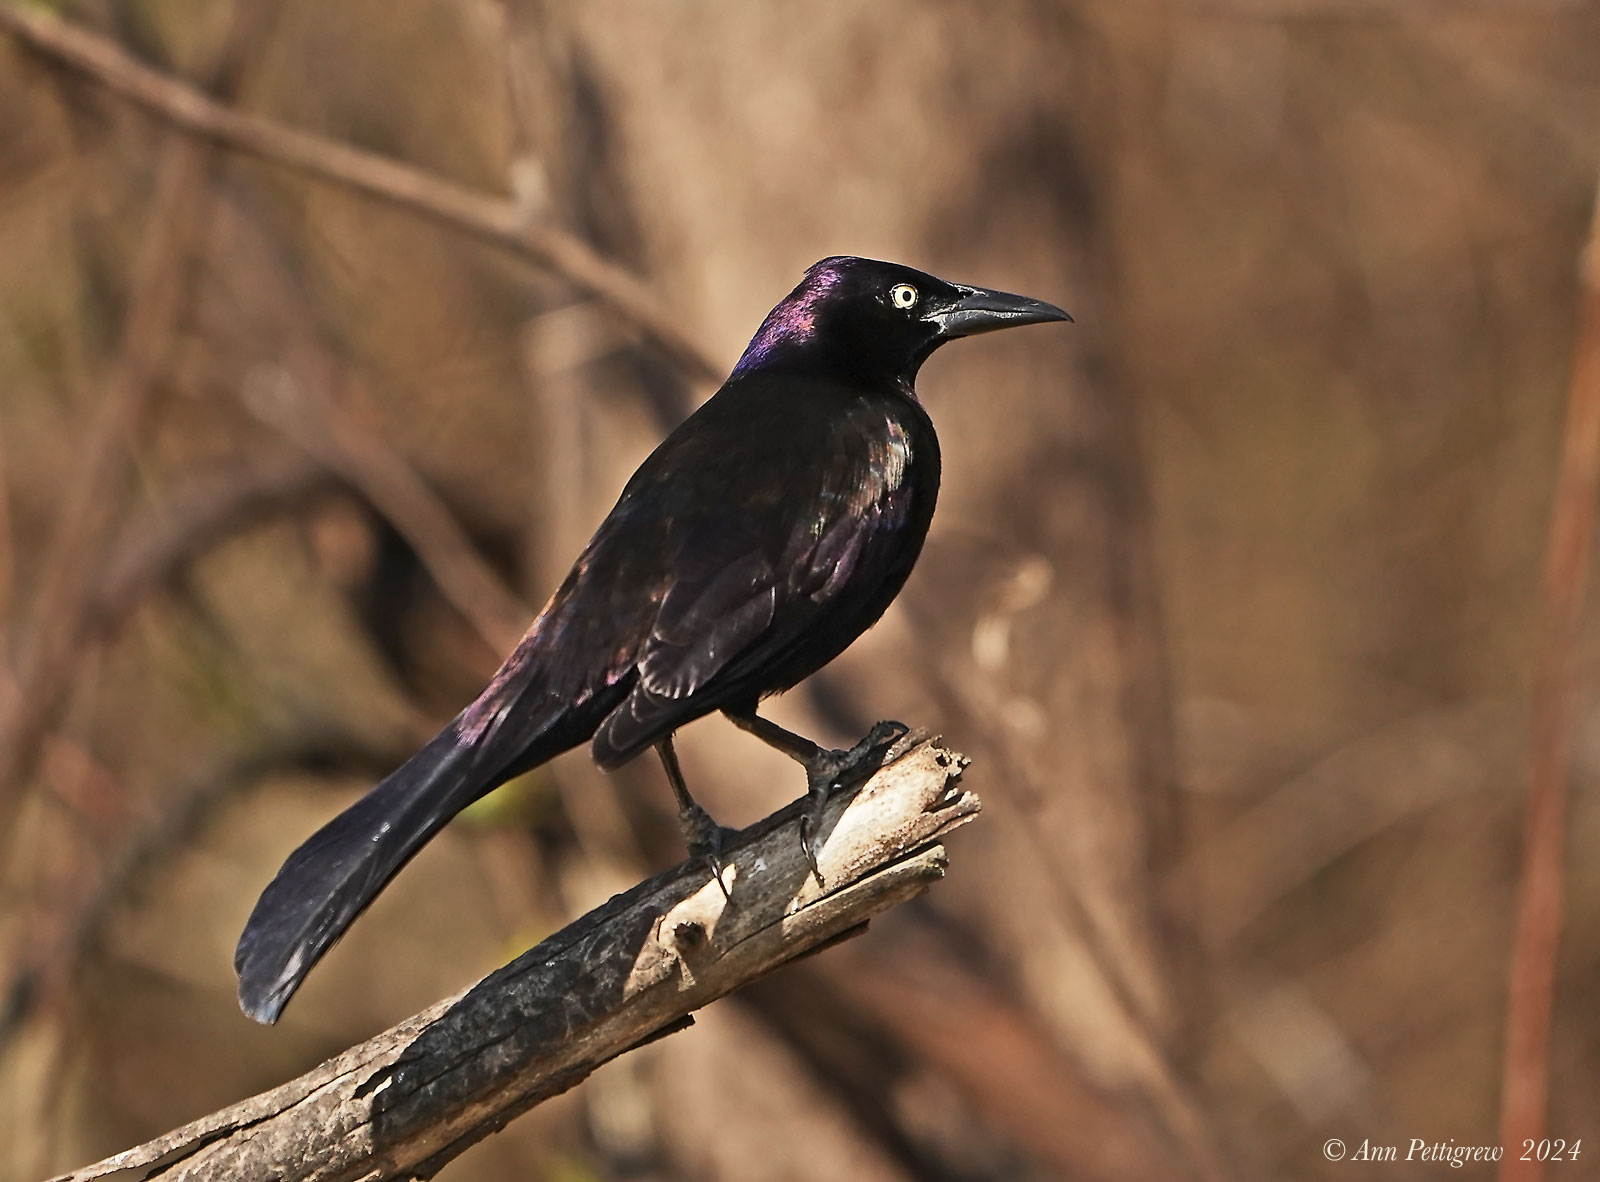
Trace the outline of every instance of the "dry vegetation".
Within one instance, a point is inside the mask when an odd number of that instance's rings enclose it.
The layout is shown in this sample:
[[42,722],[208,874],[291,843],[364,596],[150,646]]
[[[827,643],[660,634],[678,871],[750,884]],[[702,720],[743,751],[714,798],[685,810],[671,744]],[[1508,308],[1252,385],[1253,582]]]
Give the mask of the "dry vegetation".
[[[971,757],[986,820],[955,838],[952,878],[856,939],[711,1007],[696,1027],[624,1057],[447,1167],[447,1180],[1350,1178],[1322,1142],[1495,1141],[1542,563],[1600,132],[1600,12],[1576,0],[732,4],[726,2],[99,0],[54,11],[241,110],[400,162],[483,197],[520,248],[183,132],[0,35],[0,1179],[30,1180],[92,1160],[275,1084],[463,986],[590,906],[680,857],[665,783],[647,760],[605,778],[574,754],[485,801],[433,843],[320,968],[277,1029],[255,1028],[235,1007],[230,949],[250,905],[286,852],[469,697],[658,436],[694,404],[805,265],[827,253],[877,254],[1061,303],[1078,327],[973,341],[940,354],[920,383],[945,440],[946,492],[923,565],[889,618],[775,715],[838,742],[884,715],[939,729]],[[1556,987],[1548,1127],[1600,1160],[1600,886],[1594,629],[1579,638],[1566,912]],[[684,733],[685,768],[718,818],[741,824],[772,810],[793,768],[718,720]]]

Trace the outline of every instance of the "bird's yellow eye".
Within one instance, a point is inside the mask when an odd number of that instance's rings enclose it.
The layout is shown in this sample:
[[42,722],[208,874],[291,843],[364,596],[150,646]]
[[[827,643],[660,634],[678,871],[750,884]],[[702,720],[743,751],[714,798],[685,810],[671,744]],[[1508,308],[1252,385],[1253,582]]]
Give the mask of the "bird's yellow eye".
[[892,286],[889,292],[890,299],[894,307],[904,310],[912,308],[918,302],[918,293],[916,288],[909,284],[902,283]]

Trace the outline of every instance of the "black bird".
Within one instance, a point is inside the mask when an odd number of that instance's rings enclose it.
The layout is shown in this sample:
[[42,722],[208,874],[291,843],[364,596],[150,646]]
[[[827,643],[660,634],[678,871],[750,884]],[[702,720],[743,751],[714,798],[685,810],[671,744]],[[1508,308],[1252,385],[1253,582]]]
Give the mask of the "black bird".
[[831,784],[859,756],[899,725],[883,724],[851,752],[829,751],[756,715],[761,698],[792,687],[836,657],[880,617],[906,580],[928,532],[940,479],[939,441],[912,385],[921,363],[946,340],[1014,325],[1072,319],[1042,301],[944,281],[905,266],[847,256],[820,261],[768,315],[721,389],[666,438],[640,466],[564,581],[483,693],[414,756],[293,852],[258,901],[234,953],[242,1009],[255,1020],[273,1023],[310,969],[407,861],[455,814],[502,783],[588,740],[596,763],[609,771],[654,746],[673,789],[691,853],[705,858],[720,881],[721,831],[688,795],[671,743],[675,729],[714,710],[805,765],[812,805],[802,832],[814,873],[811,841]]

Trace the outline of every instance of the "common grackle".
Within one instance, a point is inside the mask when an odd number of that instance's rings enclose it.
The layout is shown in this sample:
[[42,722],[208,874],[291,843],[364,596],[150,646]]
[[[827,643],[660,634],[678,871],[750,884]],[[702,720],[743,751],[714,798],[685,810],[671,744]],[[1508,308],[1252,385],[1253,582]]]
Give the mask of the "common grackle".
[[721,389],[669,435],[640,466],[570,572],[485,690],[419,752],[293,852],[260,897],[234,953],[242,1009],[256,1021],[274,1022],[309,970],[406,862],[456,813],[502,783],[588,740],[596,764],[609,771],[654,746],[672,786],[691,853],[705,859],[721,883],[721,832],[686,790],[671,741],[675,729],[714,710],[799,761],[807,771],[811,805],[802,828],[807,858],[817,872],[812,842],[830,787],[855,762],[896,733],[899,724],[882,724],[851,751],[829,751],[756,715],[760,698],[788,689],[832,660],[879,618],[902,587],[924,543],[940,482],[938,438],[912,387],[920,364],[945,340],[1011,326],[1072,318],[1038,300],[947,282],[903,265],[836,256],[817,263],[766,318]]

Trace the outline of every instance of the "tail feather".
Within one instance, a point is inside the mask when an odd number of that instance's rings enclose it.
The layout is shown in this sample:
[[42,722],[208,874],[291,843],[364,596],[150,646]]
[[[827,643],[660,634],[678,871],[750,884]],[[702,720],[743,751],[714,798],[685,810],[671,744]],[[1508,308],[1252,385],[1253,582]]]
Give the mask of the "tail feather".
[[260,1023],[274,1023],[309,971],[397,873],[454,815],[521,769],[536,766],[562,749],[540,741],[513,765],[503,762],[484,767],[483,750],[463,742],[452,724],[362,798],[315,833],[292,853],[262,894],[241,935],[234,955],[241,1008]]

